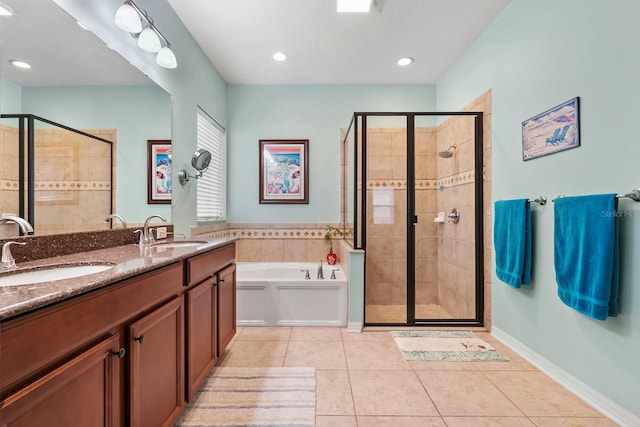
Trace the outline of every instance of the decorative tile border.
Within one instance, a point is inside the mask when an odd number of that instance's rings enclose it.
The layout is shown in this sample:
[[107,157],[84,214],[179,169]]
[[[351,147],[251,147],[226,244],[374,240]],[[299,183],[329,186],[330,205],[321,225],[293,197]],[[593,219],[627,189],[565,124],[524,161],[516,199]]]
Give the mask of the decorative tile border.
[[[466,171],[447,177],[435,180],[417,180],[415,184],[416,189],[422,190],[429,189],[439,189],[441,186],[450,187],[467,184],[475,182],[475,171]],[[367,188],[368,190],[380,188],[399,189],[407,189],[406,180],[371,180],[367,182]]]
[[[34,186],[35,190],[58,191],[80,190],[85,191],[92,191],[111,190],[111,183],[108,181],[35,181]],[[18,181],[14,180],[0,180],[0,189],[11,190],[18,190]]]

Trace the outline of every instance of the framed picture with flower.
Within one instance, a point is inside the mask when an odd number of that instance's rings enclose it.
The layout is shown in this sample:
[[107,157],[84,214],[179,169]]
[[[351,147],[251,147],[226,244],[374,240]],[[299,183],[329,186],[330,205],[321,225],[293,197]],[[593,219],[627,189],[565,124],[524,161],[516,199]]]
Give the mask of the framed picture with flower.
[[171,140],[148,140],[148,204],[171,204],[172,181],[171,170]]
[[259,204],[309,204],[308,189],[308,140],[259,140],[259,171],[260,177]]

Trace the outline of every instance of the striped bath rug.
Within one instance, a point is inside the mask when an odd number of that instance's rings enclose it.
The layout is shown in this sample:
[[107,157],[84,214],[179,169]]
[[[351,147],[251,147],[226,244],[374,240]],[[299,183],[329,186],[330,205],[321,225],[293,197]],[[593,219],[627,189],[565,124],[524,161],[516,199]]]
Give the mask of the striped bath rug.
[[228,426],[297,426],[302,427],[315,425],[315,368],[250,368],[218,367],[213,370],[187,407],[175,426],[197,426],[201,427]]
[[478,338],[471,331],[390,331],[391,334],[406,360],[447,361],[509,361],[506,357],[499,353],[489,344]]

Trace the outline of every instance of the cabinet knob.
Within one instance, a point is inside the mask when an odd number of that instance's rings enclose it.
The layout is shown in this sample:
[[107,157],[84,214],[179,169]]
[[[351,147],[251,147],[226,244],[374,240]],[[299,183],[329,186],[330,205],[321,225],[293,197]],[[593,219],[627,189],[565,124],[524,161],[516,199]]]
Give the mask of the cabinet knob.
[[144,339],[144,335],[141,335],[137,337],[134,337],[134,340],[140,342],[138,343],[142,343]]
[[112,355],[116,356],[121,359],[124,358],[125,354],[126,354],[126,350],[123,348],[118,349],[120,350],[114,351],[113,351]]
[[224,278],[220,278],[219,281],[219,283],[224,283],[225,281],[225,279]]

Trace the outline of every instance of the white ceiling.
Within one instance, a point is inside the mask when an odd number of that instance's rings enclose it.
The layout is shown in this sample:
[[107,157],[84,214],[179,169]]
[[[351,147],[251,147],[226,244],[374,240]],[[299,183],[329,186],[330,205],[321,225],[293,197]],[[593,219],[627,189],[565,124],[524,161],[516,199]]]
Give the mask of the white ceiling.
[[[226,81],[233,84],[435,84],[457,59],[508,4],[511,0],[377,0],[372,12],[365,14],[337,14],[335,0],[167,0]],[[0,17],[0,77],[24,86],[101,85],[153,84],[149,79],[90,32],[82,30],[70,16],[50,0],[1,0],[17,12],[17,17]],[[14,58],[30,61],[33,67],[26,71],[16,69],[7,62]],[[396,60],[403,56],[412,56],[416,61],[408,67],[397,67]],[[283,51],[290,57],[285,63],[272,60],[274,51]]]
[[[336,0],[167,0],[225,80],[231,84],[435,84],[462,54],[508,4],[511,0],[376,0],[371,13],[336,13]],[[397,58],[410,56],[416,59],[412,65],[403,68],[396,65]],[[272,54],[280,50],[290,56],[286,62],[274,62]]]

